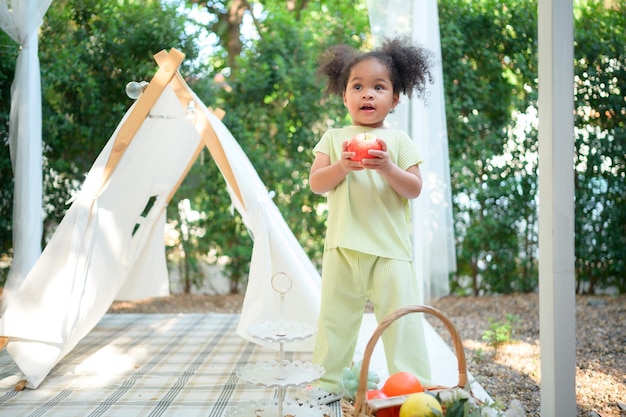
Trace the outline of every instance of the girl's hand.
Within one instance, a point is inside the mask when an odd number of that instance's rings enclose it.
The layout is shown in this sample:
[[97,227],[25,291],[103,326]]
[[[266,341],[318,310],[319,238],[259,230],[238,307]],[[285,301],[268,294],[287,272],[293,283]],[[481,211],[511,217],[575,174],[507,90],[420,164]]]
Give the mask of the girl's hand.
[[375,139],[379,142],[382,148],[381,150],[369,150],[370,156],[369,158],[364,158],[361,162],[361,166],[365,169],[384,170],[392,164],[390,160],[389,155],[387,151],[387,146],[385,141],[379,138]]
[[356,153],[347,151],[347,147],[348,141],[344,141],[342,145],[342,153],[341,158],[339,162],[341,166],[345,172],[354,171],[359,171],[364,169],[364,168],[360,161],[354,161],[350,159],[356,155]]

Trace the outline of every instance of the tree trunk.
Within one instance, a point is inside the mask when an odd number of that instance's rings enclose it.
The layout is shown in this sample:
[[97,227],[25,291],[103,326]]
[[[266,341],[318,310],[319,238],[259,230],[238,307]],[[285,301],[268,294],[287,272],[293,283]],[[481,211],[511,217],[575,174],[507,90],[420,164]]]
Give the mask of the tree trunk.
[[237,60],[242,50],[242,46],[240,37],[241,33],[241,27],[244,13],[247,7],[247,3],[243,0],[232,0],[228,11],[228,15],[223,17],[227,23],[226,46],[228,53],[228,64],[232,72],[236,72]]

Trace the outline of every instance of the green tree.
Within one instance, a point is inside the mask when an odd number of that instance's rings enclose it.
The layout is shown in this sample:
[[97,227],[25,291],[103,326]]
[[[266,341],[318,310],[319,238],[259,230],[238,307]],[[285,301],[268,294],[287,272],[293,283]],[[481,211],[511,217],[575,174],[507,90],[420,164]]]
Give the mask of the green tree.
[[[457,243],[458,274],[451,281],[453,291],[465,291],[468,285],[473,293],[529,291],[536,286],[536,225],[536,162],[527,159],[536,149],[536,127],[522,125],[523,116],[536,100],[536,2],[529,0],[484,0],[479,2],[463,0],[442,0],[439,4],[440,25],[447,113],[455,228]],[[518,135],[515,128],[525,128],[525,134]]]
[[18,45],[7,35],[0,30],[0,147],[0,262],[0,285],[5,281],[8,270],[6,262],[10,256],[12,245],[12,218],[13,196],[13,172],[10,158],[9,141],[9,121],[11,98],[11,84],[14,77],[15,68],[18,51]]
[[[469,285],[473,293],[493,292],[534,291],[537,283],[538,226],[537,219],[537,82],[536,1],[478,0],[445,0],[440,2],[441,31],[455,216],[459,272],[452,280],[453,288],[464,293]],[[626,242],[626,211],[624,201],[625,109],[624,97],[626,35],[623,30],[626,16],[623,3],[587,0],[575,4],[575,84],[573,88],[576,103],[575,172],[576,213],[575,222],[577,291],[594,293],[597,289],[615,288],[623,292],[626,287],[624,276],[625,261],[621,250]]]
[[624,98],[626,91],[626,13],[624,2],[614,2],[610,8],[602,1],[578,2],[576,9],[575,64],[576,147],[575,158],[576,173],[575,182],[576,204],[576,262],[577,292],[594,293],[597,289],[616,288],[622,292],[626,291],[626,259],[623,254],[626,243],[626,102]]
[[[213,74],[225,75],[225,83],[213,84],[210,90],[212,104],[226,111],[224,122],[245,151],[294,234],[313,261],[321,259],[325,214],[317,209],[326,201],[308,191],[308,172],[312,159],[311,149],[330,122],[339,123],[345,120],[345,110],[339,100],[328,100],[323,97],[323,87],[315,75],[317,56],[329,45],[341,42],[360,47],[367,38],[368,18],[364,3],[346,2],[330,5],[313,2],[289,2],[268,0],[263,2],[262,13],[256,11],[253,20],[253,35],[247,38],[241,37],[241,50],[235,48],[236,60],[224,59],[234,52],[221,50],[234,44],[233,39],[219,41],[210,62]],[[198,254],[214,250],[228,257],[226,271],[231,281],[231,292],[240,291],[245,284],[253,242],[239,216],[232,216],[228,196],[223,190],[224,185],[214,165],[206,164],[201,168],[196,165],[190,174],[198,177],[193,181],[201,186],[181,189],[175,198],[189,199],[196,210],[206,214],[195,226],[204,234]],[[229,20],[224,17],[235,2],[209,2],[207,11],[221,14],[213,20],[214,24]],[[252,12],[249,3],[244,2],[247,14]],[[244,18],[238,15],[232,21]],[[224,32],[232,35],[233,29]]]

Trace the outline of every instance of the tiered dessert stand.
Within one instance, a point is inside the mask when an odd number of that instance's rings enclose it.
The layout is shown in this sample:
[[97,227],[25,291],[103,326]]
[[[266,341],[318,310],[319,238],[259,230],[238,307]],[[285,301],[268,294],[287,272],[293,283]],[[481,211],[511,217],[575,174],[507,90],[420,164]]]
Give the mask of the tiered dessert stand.
[[288,388],[305,386],[319,379],[325,372],[324,368],[309,362],[284,360],[284,343],[294,342],[307,339],[313,336],[317,330],[316,326],[307,322],[285,321],[284,296],[291,290],[292,284],[291,278],[282,272],[273,275],[271,280],[272,288],[280,294],[280,319],[276,321],[268,321],[255,324],[248,329],[248,334],[259,342],[279,344],[279,357],[277,361],[261,362],[247,365],[237,370],[237,375],[240,380],[258,386],[269,388],[276,388],[278,392],[278,399],[251,402],[241,405],[230,411],[229,417],[335,417],[335,413],[327,406],[321,405],[316,402],[300,399],[286,399],[285,394]]

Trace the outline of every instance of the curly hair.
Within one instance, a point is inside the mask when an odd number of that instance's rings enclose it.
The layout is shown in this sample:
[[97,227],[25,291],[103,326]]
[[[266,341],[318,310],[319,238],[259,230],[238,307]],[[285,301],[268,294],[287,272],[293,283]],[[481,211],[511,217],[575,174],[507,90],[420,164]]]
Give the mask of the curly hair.
[[406,94],[410,98],[415,93],[420,98],[424,96],[427,83],[434,83],[433,77],[430,71],[433,61],[433,53],[419,45],[412,43],[408,37],[397,37],[390,39],[386,39],[378,49],[367,52],[360,52],[347,45],[338,45],[330,48],[320,56],[318,74],[327,77],[326,93],[342,96],[346,89],[351,69],[357,64],[368,59],[377,59],[388,69],[394,92]]

